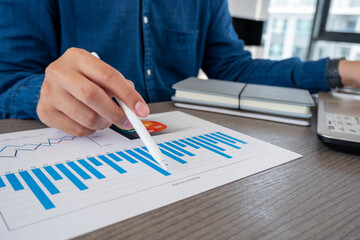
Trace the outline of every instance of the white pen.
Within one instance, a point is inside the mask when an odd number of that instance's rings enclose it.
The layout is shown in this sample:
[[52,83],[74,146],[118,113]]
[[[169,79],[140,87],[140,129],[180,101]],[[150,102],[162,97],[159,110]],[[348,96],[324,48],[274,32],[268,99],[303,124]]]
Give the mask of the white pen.
[[[143,124],[136,114],[126,105],[120,100],[116,98],[117,101],[120,105],[124,111],[128,119],[145,145],[152,156],[160,165],[163,169],[167,170],[166,167],[163,155],[155,142]],[[100,59],[100,58],[96,52],[92,52],[91,54]]]

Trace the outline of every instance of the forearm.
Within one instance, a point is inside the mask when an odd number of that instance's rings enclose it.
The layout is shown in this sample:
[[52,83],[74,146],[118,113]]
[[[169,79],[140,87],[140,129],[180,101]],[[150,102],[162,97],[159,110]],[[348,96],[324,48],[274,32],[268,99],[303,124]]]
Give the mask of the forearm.
[[[229,61],[223,62],[224,66],[221,66],[219,61],[212,65],[214,70],[209,72],[208,77],[213,78],[244,82],[249,83],[298,88],[306,89],[313,93],[321,91],[329,91],[330,89],[326,77],[326,71],[328,59],[323,59],[316,61],[301,62],[299,58],[293,58],[280,61],[276,61],[255,59],[255,60],[248,57],[244,58],[239,56],[237,60],[229,62]],[[225,69],[222,71],[218,71],[218,69]]]
[[330,89],[326,79],[326,68],[328,59],[323,59],[316,61],[310,61],[304,62],[297,58],[292,58],[280,61],[258,60],[248,60],[250,62],[245,69],[242,69],[242,73],[238,76],[238,80],[246,82],[278,86],[290,87],[306,89],[313,93],[320,91],[329,91]]
[[57,14],[55,0],[44,0],[40,1],[30,0],[4,1],[0,0],[0,41],[1,45],[0,50],[0,118],[38,118],[36,111],[36,106],[38,102],[40,88],[43,82],[45,69],[51,62],[58,58],[59,53],[57,29]]
[[[38,119],[36,112],[36,108],[39,98],[40,89],[44,78],[44,74],[29,74],[15,73],[11,74],[3,75],[2,84],[0,84],[0,118],[5,118],[34,119]],[[9,84],[4,84],[5,77],[12,77],[11,81],[5,81]]]

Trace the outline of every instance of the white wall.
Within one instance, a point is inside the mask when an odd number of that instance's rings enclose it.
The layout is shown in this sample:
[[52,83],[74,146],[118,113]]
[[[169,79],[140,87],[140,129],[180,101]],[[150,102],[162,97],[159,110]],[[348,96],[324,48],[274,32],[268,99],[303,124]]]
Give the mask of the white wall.
[[259,20],[263,21],[267,20],[268,16],[268,9],[270,2],[270,0],[228,0],[229,5],[229,9],[232,16],[237,17],[253,20]]

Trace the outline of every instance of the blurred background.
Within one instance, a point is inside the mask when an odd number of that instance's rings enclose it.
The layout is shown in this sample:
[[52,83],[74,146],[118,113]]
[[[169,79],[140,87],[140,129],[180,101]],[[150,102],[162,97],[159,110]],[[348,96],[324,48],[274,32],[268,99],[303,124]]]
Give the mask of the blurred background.
[[229,0],[229,9],[233,17],[233,24],[240,38],[244,39],[248,49],[253,53],[253,58],[267,58],[276,60],[293,57],[298,57],[304,60],[314,60],[325,57],[336,58],[344,57],[349,60],[360,60],[360,0]]

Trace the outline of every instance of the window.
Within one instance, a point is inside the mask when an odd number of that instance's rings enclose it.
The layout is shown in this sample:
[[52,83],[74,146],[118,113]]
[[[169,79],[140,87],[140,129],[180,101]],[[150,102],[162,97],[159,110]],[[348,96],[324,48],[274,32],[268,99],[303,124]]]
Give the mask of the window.
[[[360,0],[270,0],[268,23],[263,36],[264,48],[264,58],[277,59],[281,58],[298,57],[303,60],[310,59],[315,60],[326,57],[334,58],[345,57],[350,60],[359,59],[360,47]],[[304,49],[308,51],[304,57]]]
[[313,55],[312,59],[318,59],[326,57],[335,58],[340,58],[344,57],[349,60],[360,60],[360,44],[356,44],[343,42],[323,41],[318,41],[314,44],[314,48]]
[[307,35],[309,36],[311,34],[312,22],[310,19],[298,19],[296,25],[296,34],[301,35]]
[[288,1],[286,0],[272,0],[272,5],[275,6],[286,6],[288,3]]
[[307,49],[304,47],[294,47],[293,52],[293,57],[298,57],[302,59],[305,59],[306,57]]
[[314,6],[316,4],[316,0],[291,0],[293,1],[293,5],[298,6]]
[[356,7],[360,7],[360,1],[358,0],[350,0],[350,5]]
[[286,25],[287,23],[286,19],[279,19],[277,18],[273,20],[272,31],[272,32],[277,34],[281,34],[285,33],[286,29]]
[[317,59],[325,58],[324,57],[324,47],[319,47],[318,52],[317,51],[318,55]]
[[316,8],[316,0],[288,0],[284,1],[278,0],[270,0],[270,5],[268,11],[268,23],[263,35],[264,51],[263,58],[280,59],[294,57],[299,57],[303,60],[307,59],[304,53],[304,49],[307,50],[310,40],[312,25]]
[[340,56],[344,57],[348,59],[350,55],[350,48],[348,47],[341,47],[340,50]]
[[307,56],[310,59],[317,59],[323,57],[337,58],[344,57],[350,60],[354,60],[358,59],[360,50],[360,0],[318,0],[316,14],[314,22],[314,26],[310,42],[310,47]]
[[346,15],[342,15],[336,14],[338,15],[329,15],[327,23],[326,28],[327,31],[348,32],[358,32],[360,29],[359,30],[356,28],[357,24],[357,22],[360,22],[360,18],[357,16]]
[[271,43],[269,54],[270,58],[277,59],[281,59],[282,57],[282,48],[281,44],[279,44],[273,43],[272,45]]

